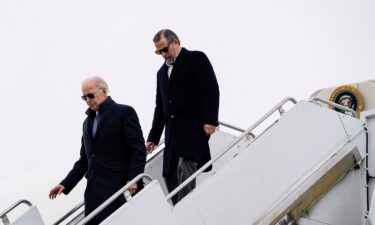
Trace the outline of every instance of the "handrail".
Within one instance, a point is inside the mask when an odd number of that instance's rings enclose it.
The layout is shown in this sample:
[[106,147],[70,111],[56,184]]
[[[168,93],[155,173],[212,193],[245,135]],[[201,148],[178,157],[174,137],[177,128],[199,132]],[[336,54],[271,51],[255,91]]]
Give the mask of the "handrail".
[[298,102],[292,97],[288,97],[284,99],[278,104],[270,110],[262,117],[257,121],[249,128],[239,136],[231,143],[226,147],[225,147],[223,151],[218,154],[199,169],[192,175],[182,183],[169,194],[166,198],[168,200],[172,198],[174,196],[180,191],[188,184],[192,181],[200,174],[204,171],[222,156],[227,152],[240,141],[244,137],[257,127],[265,120],[281,107],[283,105],[287,102],[290,101],[295,104]]
[[[240,132],[244,132],[245,130],[241,128],[235,126],[221,121],[219,121],[219,124],[227,127]],[[253,138],[255,138],[255,135],[253,133],[249,133],[249,135]]]
[[[246,130],[242,128],[240,128],[238,127],[222,121],[219,121],[219,125],[222,125],[232,129],[240,132],[244,132]],[[146,154],[148,155],[153,153],[153,151],[154,151],[159,147],[163,144],[165,143],[165,139],[161,139],[159,142],[159,144],[154,146],[154,150],[151,152]],[[154,157],[160,152],[164,150],[162,149],[149,159],[150,160]],[[255,135],[252,133],[249,134],[254,138],[255,138]]]
[[67,225],[74,225],[84,218],[85,217],[84,213],[86,212],[84,210],[79,213],[66,224]]
[[145,178],[151,181],[154,179],[152,177],[146,174],[142,173],[143,174],[140,174],[134,178],[123,187],[114,194],[104,202],[77,224],[77,225],[81,225],[85,224],[93,218],[99,213],[106,207],[110,204],[126,191],[132,184],[137,182],[141,179]]
[[352,109],[349,108],[342,105],[338,104],[334,102],[329,101],[316,97],[315,97],[310,100],[311,101],[315,102],[319,101],[333,107],[338,108],[345,111],[350,112],[354,114],[357,119],[358,117],[358,116],[357,112]]
[[227,127],[240,132],[244,132],[246,130],[241,128],[240,128],[230,124],[220,121],[219,120],[219,124]]
[[[244,132],[245,130],[242,128],[237,127],[233,125],[229,124],[225,122],[219,121],[219,125],[223,125],[224,126],[240,132]],[[161,139],[158,145],[154,146],[154,150],[146,154],[148,155],[152,154],[156,149],[165,143],[165,140],[163,139]],[[151,157],[149,159],[147,162],[154,158],[155,157],[161,152],[163,152],[164,149],[162,149],[158,151]],[[249,135],[253,138],[255,138],[255,135],[253,133],[249,133]]]
[[62,217],[57,221],[52,225],[57,225],[59,224],[75,212],[84,205],[84,202],[82,201],[71,210]]
[[31,204],[28,200],[21,199],[23,200],[20,200],[15,203],[9,207],[0,214],[0,218],[1,218],[4,224],[5,225],[6,225],[10,224],[9,220],[6,215],[8,213],[18,206],[18,205],[23,204],[25,204],[31,207],[32,206],[32,202]]

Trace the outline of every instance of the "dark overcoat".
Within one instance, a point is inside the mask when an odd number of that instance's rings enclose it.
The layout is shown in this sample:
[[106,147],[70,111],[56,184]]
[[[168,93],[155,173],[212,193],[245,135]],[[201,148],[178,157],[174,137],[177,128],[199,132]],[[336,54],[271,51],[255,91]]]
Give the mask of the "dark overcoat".
[[199,51],[192,51],[182,48],[174,63],[170,79],[167,73],[168,67],[164,63],[157,73],[157,80],[156,103],[153,120],[152,127],[148,137],[149,142],[159,143],[162,132],[165,126],[165,145],[163,165],[163,176],[168,176],[170,173],[171,165],[180,157],[184,157],[198,162],[198,168],[211,159],[208,142],[209,138],[204,132],[203,127],[204,124],[218,125],[219,93],[219,89],[216,77],[210,61],[204,53]]
[[[95,117],[95,112],[89,109],[85,112],[88,115],[83,124],[83,130],[82,143],[79,160],[75,163],[72,169],[64,180],[60,183],[65,187],[64,194],[68,194],[84,176],[88,179],[84,197],[85,207],[85,215],[87,215],[121,188],[129,181],[144,171],[146,156],[146,151],[143,136],[137,115],[135,111],[132,107],[115,103],[109,96],[101,105],[99,113],[100,119],[95,137],[92,136],[92,124]],[[125,202],[124,198],[120,198],[95,218],[101,220],[105,218]]]

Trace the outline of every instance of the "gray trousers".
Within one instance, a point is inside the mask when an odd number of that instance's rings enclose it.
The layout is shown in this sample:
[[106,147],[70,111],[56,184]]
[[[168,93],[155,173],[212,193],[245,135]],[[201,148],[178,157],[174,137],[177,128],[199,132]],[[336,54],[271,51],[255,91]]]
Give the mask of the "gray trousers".
[[[167,187],[169,192],[173,191],[174,189],[187,179],[194,173],[197,171],[197,162],[196,162],[192,160],[180,157],[179,158],[178,163],[175,164],[174,168],[172,168],[172,173],[168,176],[164,178]],[[186,186],[176,195],[172,197],[172,201],[174,205],[189,193],[196,187],[196,180],[194,179]]]

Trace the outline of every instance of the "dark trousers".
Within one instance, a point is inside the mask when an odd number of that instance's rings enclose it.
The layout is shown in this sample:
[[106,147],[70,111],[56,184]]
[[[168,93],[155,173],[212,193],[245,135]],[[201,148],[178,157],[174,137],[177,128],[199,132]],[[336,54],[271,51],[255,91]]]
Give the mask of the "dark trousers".
[[[172,165],[171,172],[168,177],[164,177],[164,178],[168,191],[171,192],[178,186],[187,179],[194,173],[197,171],[197,162],[196,162],[192,160],[180,157],[179,158],[179,159],[175,161]],[[196,179],[194,179],[174,196],[171,198],[172,202],[174,205],[189,193],[196,187]]]

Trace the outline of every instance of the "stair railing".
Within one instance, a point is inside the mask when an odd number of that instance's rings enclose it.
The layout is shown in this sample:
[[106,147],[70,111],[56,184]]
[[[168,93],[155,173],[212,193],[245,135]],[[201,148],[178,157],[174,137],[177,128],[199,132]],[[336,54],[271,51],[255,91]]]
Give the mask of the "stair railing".
[[9,218],[8,220],[7,214],[17,207],[22,204],[25,204],[30,207],[32,206],[32,203],[28,202],[30,201],[24,200],[20,200],[18,201],[9,207],[0,214],[0,218],[1,218],[4,225],[9,225],[10,223]]
[[333,107],[336,108],[340,109],[344,111],[352,113],[353,116],[357,118],[358,118],[358,115],[356,111],[354,110],[339,104],[316,97],[313,98],[309,101],[312,102],[321,102]]

